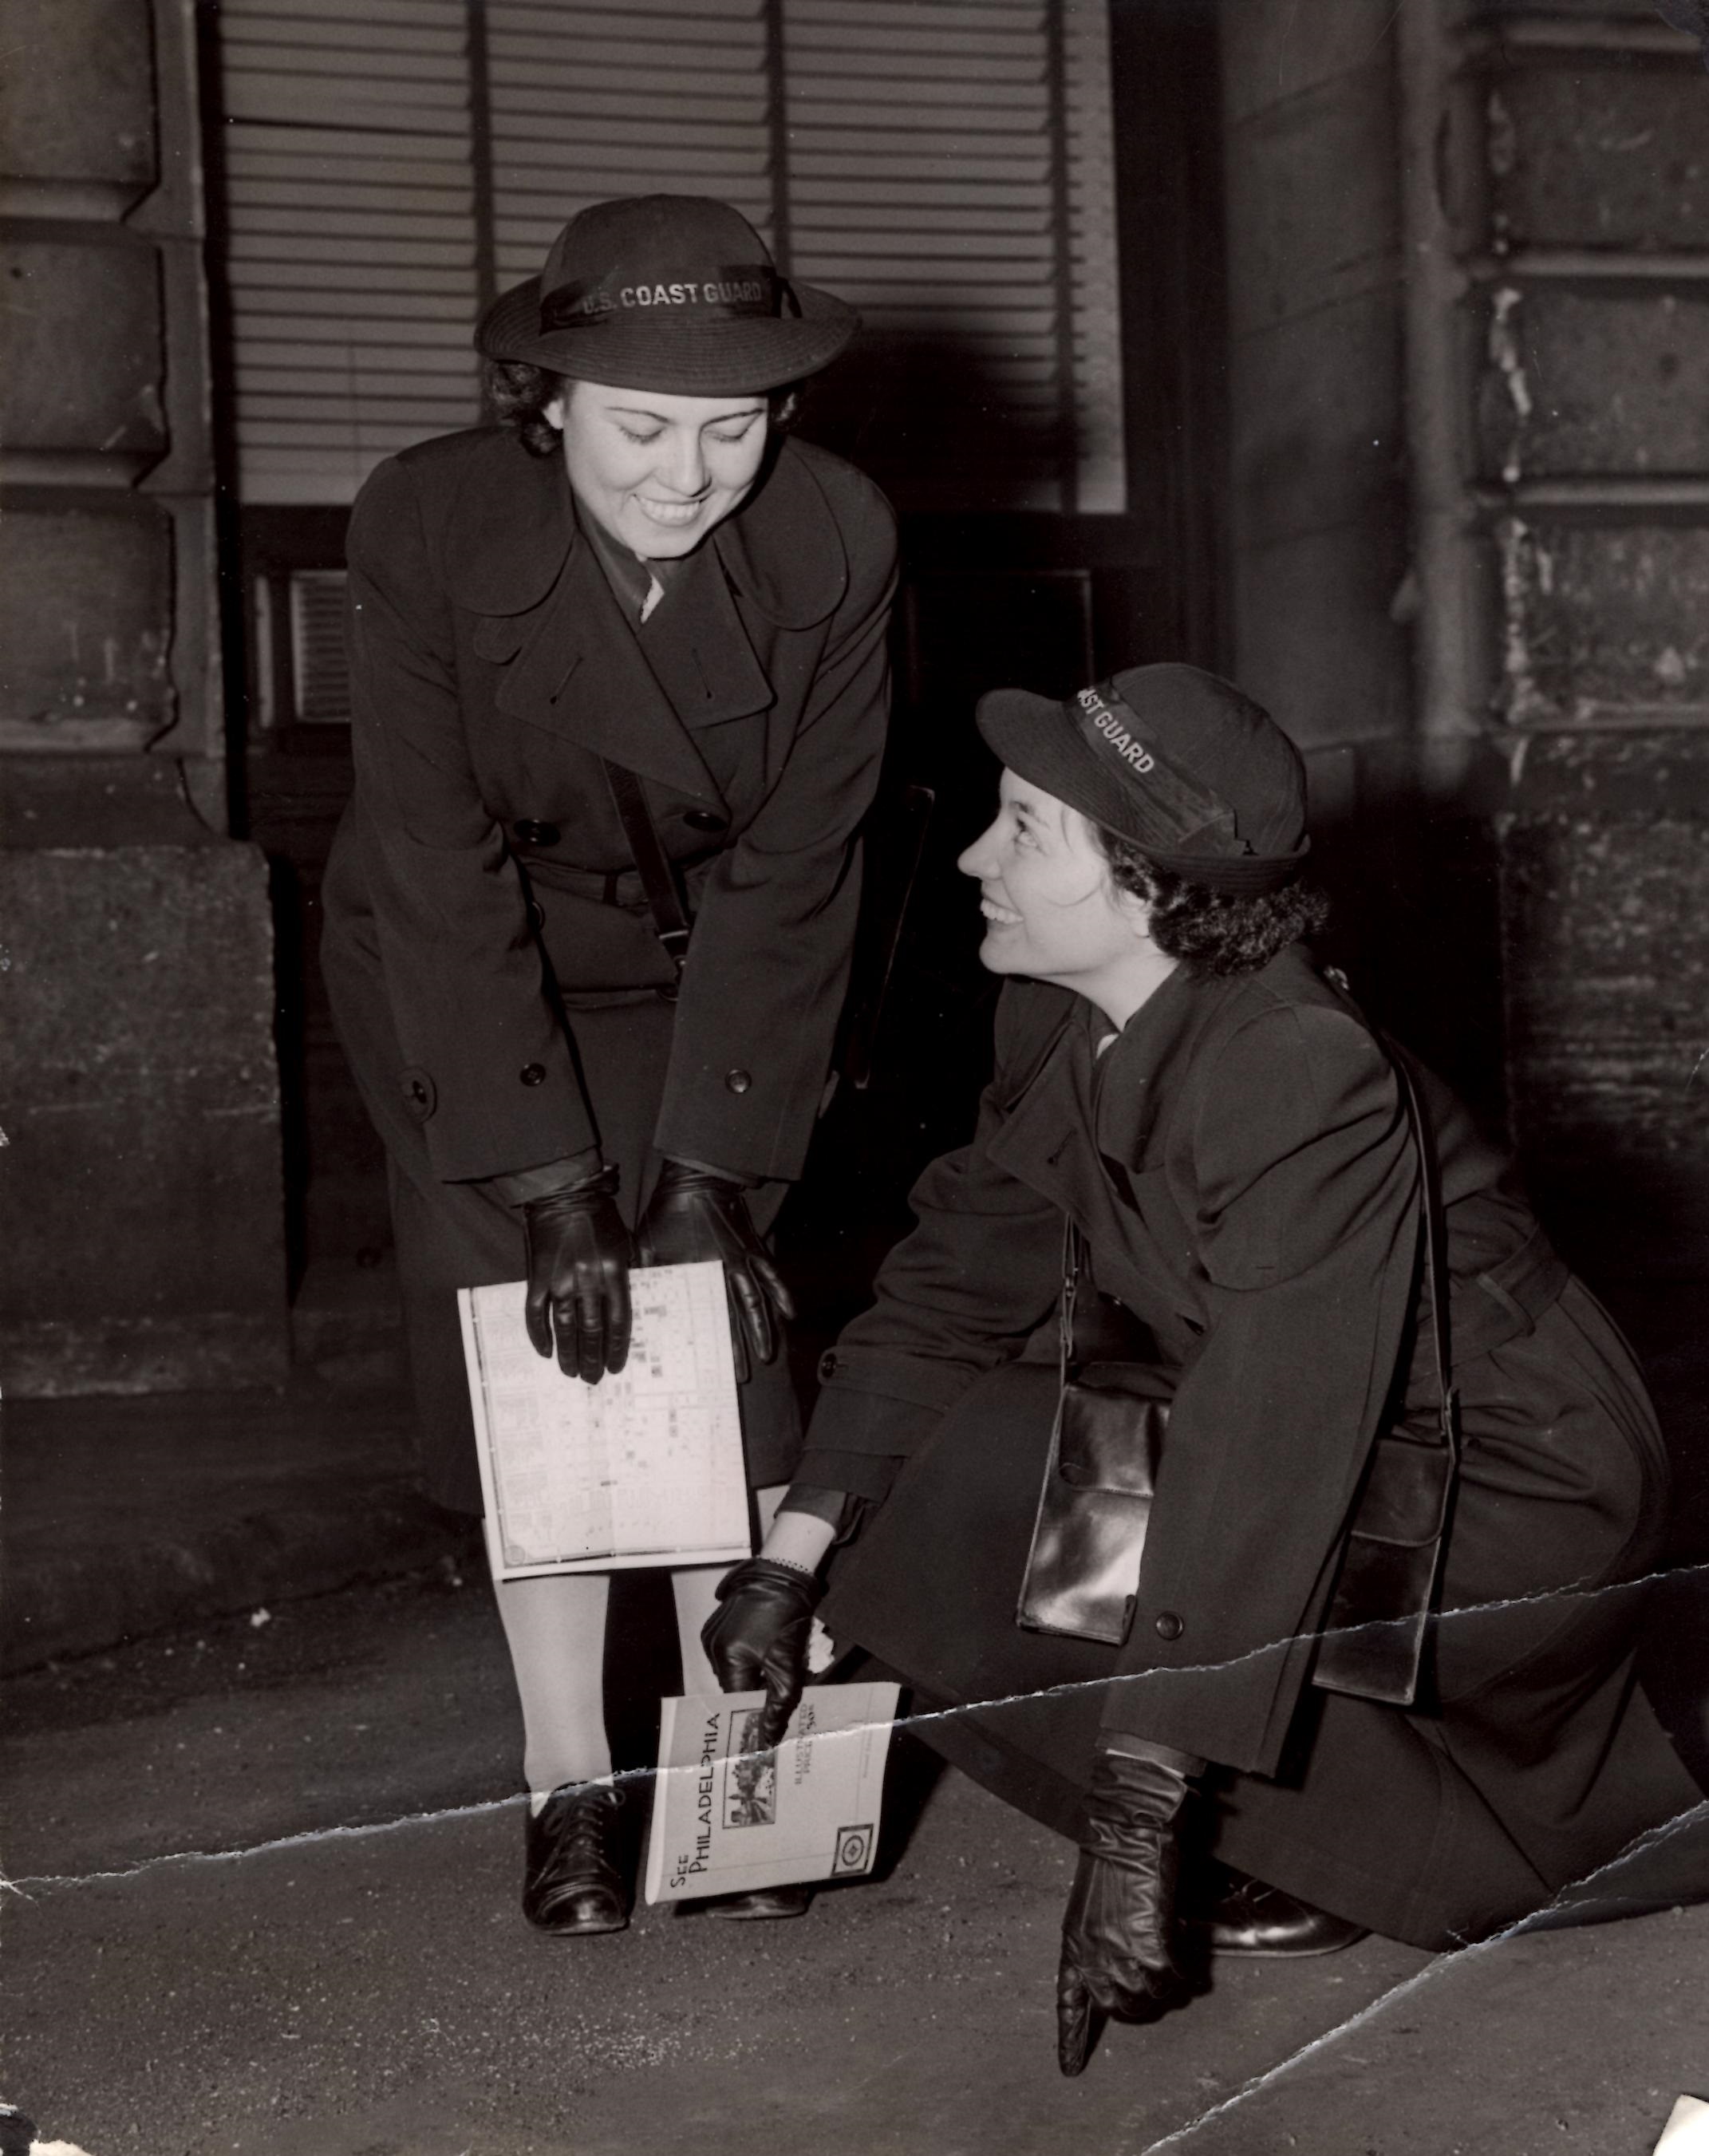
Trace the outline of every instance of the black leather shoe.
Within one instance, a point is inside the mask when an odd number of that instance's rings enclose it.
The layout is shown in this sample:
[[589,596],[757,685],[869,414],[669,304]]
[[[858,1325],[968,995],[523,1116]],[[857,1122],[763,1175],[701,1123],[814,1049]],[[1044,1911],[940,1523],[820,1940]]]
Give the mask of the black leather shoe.
[[1186,1913],[1186,1921],[1207,1935],[1212,1953],[1277,1958],[1323,1955],[1351,1946],[1368,1935],[1366,1928],[1322,1910],[1229,1866],[1219,1866],[1220,1879],[1208,1905]]
[[629,1895],[618,1850],[624,1795],[608,1784],[567,1784],[554,1791],[537,1815],[531,1814],[526,1823],[526,1862],[522,1908],[527,1920],[538,1928],[560,1936],[587,1935],[622,1930],[629,1922]]

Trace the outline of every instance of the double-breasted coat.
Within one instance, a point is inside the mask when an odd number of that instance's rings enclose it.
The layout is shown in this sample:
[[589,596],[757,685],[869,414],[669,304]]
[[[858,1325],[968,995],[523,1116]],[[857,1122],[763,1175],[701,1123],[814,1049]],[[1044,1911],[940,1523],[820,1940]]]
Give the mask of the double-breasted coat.
[[[858,829],[875,790],[889,708],[886,628],[896,573],[894,520],[879,490],[849,465],[812,446],[782,442],[752,495],[671,573],[664,601],[643,624],[582,527],[561,459],[532,458],[509,433],[482,429],[423,444],[378,466],[357,499],[349,535],[349,632],[356,785],[326,871],[323,962],[341,1036],[385,1144],[430,1486],[446,1502],[480,1509],[452,1295],[457,1286],[521,1276],[521,1219],[487,1182],[598,1146],[622,1171],[622,1201],[633,1219],[661,1152],[745,1177],[762,1225],[801,1166],[825,1086],[851,952],[860,888]],[[607,758],[639,774],[664,847],[680,869],[695,922],[677,993],[603,769]],[[786,1476],[798,1433],[782,1363],[757,1373],[743,1406],[752,1472],[759,1482]]]
[[[1101,1729],[1146,1737],[1209,1760],[1219,1854],[1273,1884],[1390,1935],[1434,1946],[1518,1915],[1696,1796],[1632,1678],[1635,1596],[1597,1591],[1640,1577],[1657,1552],[1665,1499],[1665,1457],[1646,1394],[1611,1322],[1550,1250],[1508,1168],[1445,1087],[1425,1075],[1449,1224],[1453,1355],[1465,1439],[1429,1694],[1414,1711],[1313,1691],[1311,1669],[1363,1471],[1378,1430],[1437,1412],[1420,1256],[1419,1169],[1393,1069],[1357,1012],[1295,946],[1254,975],[1213,979],[1177,970],[1120,1032],[1065,990],[1011,982],[999,1005],[998,1067],[971,1144],[928,1168],[913,1195],[919,1224],[881,1271],[877,1301],[829,1355],[798,1482],[883,1501],[836,1563],[824,1617],[839,1644],[864,1646],[936,1702],[977,1707],[924,1726],[941,1748],[1062,1830],[1073,1834]],[[1054,1405],[1065,1214],[1085,1232],[1096,1286],[1121,1305],[1174,1384],[1132,1629],[1121,1650],[1022,1632],[1014,1620]]]

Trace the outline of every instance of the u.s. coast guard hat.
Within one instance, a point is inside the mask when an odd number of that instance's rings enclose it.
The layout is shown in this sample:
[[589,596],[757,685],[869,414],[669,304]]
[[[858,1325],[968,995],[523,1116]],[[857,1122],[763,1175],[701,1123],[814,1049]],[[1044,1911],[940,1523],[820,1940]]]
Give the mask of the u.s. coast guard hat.
[[982,737],[1008,767],[1133,844],[1159,866],[1213,888],[1245,895],[1275,890],[1295,879],[1308,851],[1304,767],[1296,748],[1264,710],[1231,683],[1193,666],[1167,662],[1126,670],[1060,703],[1024,690],[997,690],[981,698],[976,716]]
[[477,348],[489,358],[531,363],[570,378],[686,395],[745,394],[779,386],[817,372],[839,353],[860,326],[858,312],[833,295],[783,278],[760,236],[736,209],[713,198],[659,194],[597,203],[572,218],[553,243],[541,273],[498,297],[475,332]]

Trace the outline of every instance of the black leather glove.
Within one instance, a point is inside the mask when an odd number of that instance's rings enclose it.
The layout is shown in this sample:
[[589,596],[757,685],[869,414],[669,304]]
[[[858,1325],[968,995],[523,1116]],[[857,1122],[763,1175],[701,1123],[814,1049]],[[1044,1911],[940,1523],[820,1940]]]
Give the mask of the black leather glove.
[[824,1590],[815,1574],[758,1556],[736,1565],[716,1589],[719,1605],[703,1628],[701,1640],[721,1688],[729,1692],[764,1687],[768,1697],[758,1732],[763,1748],[779,1743],[805,1683],[811,1619]]
[[777,1267],[752,1222],[742,1185],[713,1171],[667,1160],[636,1233],[640,1263],[649,1265],[720,1260],[724,1266],[742,1337],[758,1361],[769,1363],[777,1353],[779,1336],[776,1320],[793,1318],[794,1306]]
[[1183,1774],[1159,1762],[1105,1753],[1096,1769],[1085,1802],[1086,1825],[1079,1865],[1065,1916],[1058,1992],[1059,2063],[1065,2076],[1082,2072],[1098,2038],[1104,2016],[1136,2022],[1152,2019],[1180,1992],[1182,1979],[1171,1949],[1178,1856],[1177,1821],[1191,1786]]
[[614,1201],[618,1170],[606,1167],[593,1177],[559,1191],[529,1199],[523,1205],[527,1249],[527,1286],[524,1313],[530,1339],[541,1356],[552,1354],[555,1332],[559,1366],[565,1373],[596,1384],[605,1372],[620,1372],[628,1358],[632,1323],[629,1281],[631,1240]]

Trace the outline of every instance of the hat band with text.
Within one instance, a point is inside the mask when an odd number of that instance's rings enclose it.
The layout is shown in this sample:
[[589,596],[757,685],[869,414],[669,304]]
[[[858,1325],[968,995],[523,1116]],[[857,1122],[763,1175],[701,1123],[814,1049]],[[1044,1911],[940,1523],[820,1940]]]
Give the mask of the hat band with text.
[[611,277],[562,285],[541,296],[539,326],[542,334],[572,328],[598,326],[616,317],[648,316],[656,318],[680,311],[729,318],[778,316],[781,281],[772,264],[762,264],[721,268],[702,280],[663,280],[640,278],[625,283]]
[[1235,811],[1219,793],[1168,762],[1142,740],[1138,717],[1107,680],[1080,690],[1066,706],[1079,731],[1103,761],[1119,762],[1139,783],[1135,789],[1160,826],[1159,839],[1222,838],[1232,854],[1245,851],[1235,837]]

